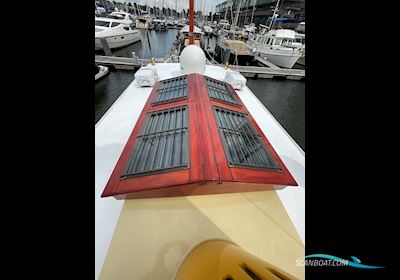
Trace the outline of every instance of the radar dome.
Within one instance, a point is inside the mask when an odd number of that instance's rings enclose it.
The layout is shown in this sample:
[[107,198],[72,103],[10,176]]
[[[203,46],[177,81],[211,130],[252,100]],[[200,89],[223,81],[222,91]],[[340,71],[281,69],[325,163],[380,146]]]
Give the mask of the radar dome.
[[202,49],[198,46],[194,45],[189,45],[184,48],[181,53],[180,58],[180,66],[183,73],[186,74],[195,73],[204,74],[206,62],[206,58],[204,53]]

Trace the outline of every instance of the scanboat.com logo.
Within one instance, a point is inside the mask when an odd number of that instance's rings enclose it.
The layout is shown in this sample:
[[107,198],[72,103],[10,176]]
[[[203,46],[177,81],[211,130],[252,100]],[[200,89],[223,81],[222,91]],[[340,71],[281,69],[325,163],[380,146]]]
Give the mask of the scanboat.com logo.
[[297,266],[349,266],[357,268],[368,269],[375,269],[384,268],[384,266],[377,266],[367,265],[361,264],[361,262],[357,257],[351,256],[352,261],[343,259],[335,256],[324,254],[311,254],[313,255],[308,255],[302,258],[297,260]]

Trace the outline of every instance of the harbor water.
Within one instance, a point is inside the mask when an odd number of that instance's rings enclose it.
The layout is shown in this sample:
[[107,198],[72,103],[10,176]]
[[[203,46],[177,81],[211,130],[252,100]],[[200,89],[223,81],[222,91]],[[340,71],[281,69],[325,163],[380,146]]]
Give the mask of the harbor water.
[[[267,109],[303,150],[305,151],[305,81],[261,79],[247,79],[247,85]],[[147,34],[142,30],[142,40],[126,47],[112,51],[114,55],[118,56],[131,57],[132,53],[141,58],[160,57],[167,55],[179,31],[178,29],[168,29],[165,31],[159,31],[151,30]],[[95,123],[99,120],[123,92],[126,88],[134,79],[134,71],[127,71],[118,70],[112,71],[100,80],[95,82]],[[211,38],[207,40],[208,48],[213,48],[215,45],[215,38]],[[95,53],[102,56],[102,50]]]

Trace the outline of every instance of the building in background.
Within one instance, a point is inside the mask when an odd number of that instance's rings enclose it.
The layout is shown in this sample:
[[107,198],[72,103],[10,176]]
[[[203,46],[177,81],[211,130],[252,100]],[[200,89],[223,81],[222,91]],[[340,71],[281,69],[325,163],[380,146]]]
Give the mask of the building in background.
[[[217,5],[216,6],[215,11],[217,19],[223,19],[226,17],[231,22],[234,20],[239,1],[242,1],[241,4],[238,22],[239,27],[250,23],[254,4],[254,10],[253,23],[257,24],[267,24],[268,19],[272,17],[277,1],[278,0],[227,0]],[[305,20],[305,0],[281,0],[279,6],[279,10],[278,12],[279,18],[285,18],[300,22]],[[291,23],[278,23],[283,27],[296,27]]]

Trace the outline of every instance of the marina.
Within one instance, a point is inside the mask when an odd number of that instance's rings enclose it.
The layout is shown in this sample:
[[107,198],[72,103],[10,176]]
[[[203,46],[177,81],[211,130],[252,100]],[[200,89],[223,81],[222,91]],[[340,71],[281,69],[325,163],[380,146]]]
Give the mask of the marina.
[[[305,70],[297,69],[282,69],[270,63],[271,68],[267,67],[247,66],[237,66],[231,65],[230,68],[240,72],[246,77],[257,78],[266,78],[283,77],[289,79],[296,80],[300,80],[305,78]],[[144,65],[148,64],[153,60],[149,59],[141,59],[137,57],[131,58],[124,57],[102,56],[95,56],[95,62],[101,64],[115,66],[117,69],[134,70]],[[155,58],[155,63],[162,63],[168,60],[164,58]],[[216,65],[223,68],[225,65],[218,64]],[[263,63],[269,63],[264,61],[263,61]],[[263,58],[258,58],[261,60]]]
[[[305,255],[305,151],[304,123],[305,89],[305,45],[285,38],[271,43],[275,51],[289,58],[288,49],[303,57],[303,64],[283,64],[264,53],[259,53],[252,43],[266,26],[295,30],[304,17],[281,21],[278,15],[279,10],[287,11],[288,2],[281,6],[280,1],[267,1],[271,14],[264,20],[256,8],[266,1],[228,1],[217,3],[191,1],[174,1],[175,6],[151,6],[128,2],[96,1],[96,22],[118,12],[127,18],[103,20],[111,25],[140,35],[140,39],[115,47],[105,38],[100,38],[95,51],[95,169],[96,241],[95,278],[101,279],[305,279],[304,267],[296,265],[296,260]],[[125,35],[114,33],[112,40],[125,42]]]

